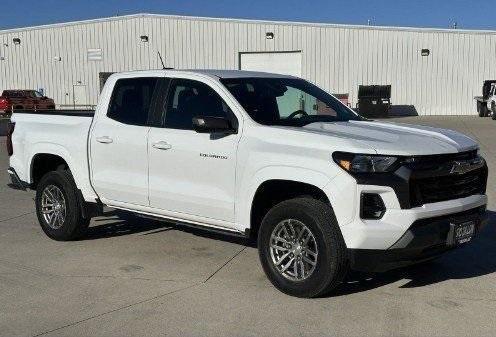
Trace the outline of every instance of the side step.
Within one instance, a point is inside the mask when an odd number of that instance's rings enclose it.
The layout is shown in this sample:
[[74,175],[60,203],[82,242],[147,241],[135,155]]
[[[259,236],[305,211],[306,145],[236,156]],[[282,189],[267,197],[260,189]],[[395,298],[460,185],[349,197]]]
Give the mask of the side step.
[[248,239],[250,238],[249,234],[249,230],[245,231],[244,233],[236,231],[207,226],[191,223],[179,221],[174,219],[170,219],[163,217],[156,216],[135,212],[124,210],[134,214],[140,217],[152,220],[161,221],[167,221],[172,223],[176,225],[182,226],[193,229],[203,231],[207,233],[213,233],[221,235],[235,237],[244,239]]

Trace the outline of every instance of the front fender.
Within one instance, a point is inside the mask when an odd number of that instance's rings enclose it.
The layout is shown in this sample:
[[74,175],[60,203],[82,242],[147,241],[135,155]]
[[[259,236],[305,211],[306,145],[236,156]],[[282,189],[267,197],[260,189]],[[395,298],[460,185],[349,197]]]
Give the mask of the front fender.
[[240,185],[238,190],[239,200],[238,205],[241,205],[236,208],[236,225],[237,229],[244,232],[245,230],[250,228],[251,210],[253,200],[258,189],[264,182],[271,180],[285,180],[304,183],[315,186],[325,192],[324,188],[332,178],[320,172],[306,168],[287,166],[278,166],[268,166],[260,169],[251,177],[245,180],[247,182]]

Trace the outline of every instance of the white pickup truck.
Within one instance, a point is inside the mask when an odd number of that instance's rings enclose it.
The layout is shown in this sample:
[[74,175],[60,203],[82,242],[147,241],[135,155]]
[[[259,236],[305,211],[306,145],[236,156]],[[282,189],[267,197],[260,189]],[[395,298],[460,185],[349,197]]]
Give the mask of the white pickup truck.
[[20,188],[36,189],[36,210],[42,229],[54,240],[73,240],[83,235],[91,217],[98,215],[103,205],[189,225],[196,225],[257,239],[261,264],[271,282],[283,292],[300,297],[315,297],[330,291],[340,283],[348,270],[381,271],[429,260],[452,248],[470,241],[485,223],[487,166],[472,139],[455,131],[365,120],[322,89],[304,80],[288,76],[255,72],[200,70],[159,70],[114,74],[107,80],[95,113],[60,111],[14,113],[7,140],[12,181]]

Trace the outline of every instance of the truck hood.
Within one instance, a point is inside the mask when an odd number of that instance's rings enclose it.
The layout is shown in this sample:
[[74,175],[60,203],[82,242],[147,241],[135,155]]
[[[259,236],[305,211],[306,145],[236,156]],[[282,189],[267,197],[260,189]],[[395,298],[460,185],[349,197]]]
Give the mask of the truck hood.
[[346,122],[337,122],[331,123],[321,122],[309,124],[303,127],[304,130],[340,138],[345,139],[354,143],[360,148],[373,149],[379,154],[396,155],[423,155],[440,154],[462,152],[477,149],[478,145],[473,139],[458,132],[451,130],[424,126],[405,124],[384,122],[366,121],[350,121]]

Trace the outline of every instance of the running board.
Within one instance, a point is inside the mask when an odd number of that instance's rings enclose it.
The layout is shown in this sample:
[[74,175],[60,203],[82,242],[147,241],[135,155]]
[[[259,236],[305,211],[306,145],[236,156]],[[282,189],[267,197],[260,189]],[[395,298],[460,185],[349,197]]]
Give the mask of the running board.
[[187,227],[189,228],[201,230],[207,232],[234,237],[246,239],[250,238],[249,234],[249,230],[246,230],[243,234],[243,232],[215,227],[208,225],[204,225],[187,222],[160,216],[156,216],[137,212],[136,211],[124,210],[143,218],[159,221],[167,221],[176,225]]

